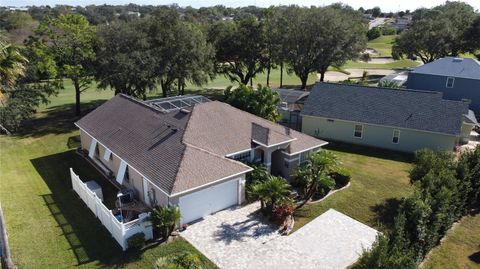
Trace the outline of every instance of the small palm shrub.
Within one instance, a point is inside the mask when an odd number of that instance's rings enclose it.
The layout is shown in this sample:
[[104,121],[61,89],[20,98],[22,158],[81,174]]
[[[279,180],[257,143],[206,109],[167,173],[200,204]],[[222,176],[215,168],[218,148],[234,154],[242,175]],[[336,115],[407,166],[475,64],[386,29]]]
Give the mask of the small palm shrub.
[[344,169],[339,169],[339,170],[334,172],[329,175],[335,182],[337,187],[343,187],[347,185],[350,181],[351,177],[351,173],[348,170]]
[[145,235],[142,231],[131,236],[127,239],[127,244],[130,249],[138,249],[142,248],[145,244]]
[[173,207],[169,206],[167,207],[160,207],[153,210],[149,219],[155,227],[159,228],[163,236],[166,240],[171,233],[175,228],[176,225],[179,221],[181,217],[180,211],[178,207]]

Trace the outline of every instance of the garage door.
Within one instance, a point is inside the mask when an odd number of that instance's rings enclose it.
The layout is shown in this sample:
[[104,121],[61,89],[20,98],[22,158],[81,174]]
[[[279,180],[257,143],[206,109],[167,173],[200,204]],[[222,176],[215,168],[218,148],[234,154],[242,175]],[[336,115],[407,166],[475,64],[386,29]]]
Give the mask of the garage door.
[[209,188],[201,190],[185,196],[180,197],[179,204],[182,217],[181,219],[181,223],[188,223],[206,216],[213,213],[232,206],[238,204],[238,178],[221,184],[215,185]]

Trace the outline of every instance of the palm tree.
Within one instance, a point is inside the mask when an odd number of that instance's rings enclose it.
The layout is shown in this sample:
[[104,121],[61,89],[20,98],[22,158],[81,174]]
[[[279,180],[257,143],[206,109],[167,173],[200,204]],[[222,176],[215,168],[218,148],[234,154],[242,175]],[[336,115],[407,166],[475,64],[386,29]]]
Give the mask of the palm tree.
[[269,179],[262,183],[263,187],[262,187],[266,195],[265,199],[267,210],[268,208],[270,212],[278,203],[286,202],[285,201],[289,200],[290,189],[290,185],[281,177],[271,176]]
[[[10,87],[14,85],[17,79],[24,76],[26,67],[24,65],[28,62],[26,58],[20,54],[20,52],[13,46],[4,41],[0,37],[0,83]],[[4,88],[0,88],[1,92]]]
[[310,156],[305,164],[297,168],[294,172],[294,176],[299,185],[303,186],[303,202],[295,208],[298,209],[305,205],[313,196],[314,194],[319,192],[323,194],[335,186],[335,181],[328,175],[332,172],[338,170],[338,164],[337,157],[332,153],[326,150],[322,150],[310,155]]
[[163,233],[164,238],[167,239],[170,234],[174,229],[176,225],[179,221],[181,217],[180,211],[178,207],[173,207],[170,206],[166,207],[161,207],[153,210],[149,219],[153,224],[156,227],[161,229]]
[[273,208],[280,203],[284,202],[289,200],[290,187],[284,179],[280,177],[270,176],[268,179],[262,182],[255,183],[250,187],[249,194],[256,199],[260,200],[261,204],[261,211],[264,213],[270,213]]

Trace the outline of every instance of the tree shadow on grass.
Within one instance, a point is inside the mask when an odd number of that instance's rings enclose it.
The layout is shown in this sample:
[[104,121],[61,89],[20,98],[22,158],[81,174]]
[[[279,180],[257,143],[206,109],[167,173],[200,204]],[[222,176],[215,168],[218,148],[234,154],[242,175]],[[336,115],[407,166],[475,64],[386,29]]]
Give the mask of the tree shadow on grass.
[[[82,178],[87,179],[99,179],[103,176],[72,150],[30,160],[35,169],[49,187],[51,194],[41,195],[56,222],[61,229],[73,252],[77,259],[78,265],[84,264],[94,261],[98,261],[104,266],[121,267],[123,263],[134,261],[140,259],[141,251],[131,251],[123,252],[120,247],[101,223],[72,189],[69,169],[71,166],[78,175]],[[107,186],[102,186],[102,190],[107,190]],[[99,180],[100,186],[102,181]]]
[[105,100],[96,100],[86,103],[82,103],[82,116],[79,117],[75,116],[73,110],[75,104],[69,104],[50,107],[45,111],[39,114],[36,118],[22,122],[22,127],[18,135],[21,137],[39,137],[50,134],[61,134],[70,132],[76,129],[74,122],[87,114],[97,107],[105,102]]
[[371,211],[375,212],[375,216],[374,220],[378,223],[380,227],[384,227],[389,230],[393,229],[394,221],[394,219],[396,215],[401,202],[401,199],[395,198],[390,198],[388,199],[387,199],[382,203],[371,206]]
[[342,152],[357,154],[372,157],[390,160],[408,163],[412,163],[414,156],[413,154],[405,153],[384,149],[372,147],[351,144],[335,141],[329,141],[329,144],[323,147],[325,149],[329,149]]
[[467,257],[471,260],[471,261],[475,263],[480,264],[480,251],[478,251],[474,253]]

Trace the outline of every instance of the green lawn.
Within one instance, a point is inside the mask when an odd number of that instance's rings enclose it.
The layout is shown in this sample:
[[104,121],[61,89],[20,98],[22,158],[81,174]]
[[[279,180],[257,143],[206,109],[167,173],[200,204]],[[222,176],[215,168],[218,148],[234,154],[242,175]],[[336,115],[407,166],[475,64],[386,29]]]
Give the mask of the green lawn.
[[380,64],[376,63],[368,63],[352,61],[348,61],[343,67],[342,65],[342,69],[403,69],[412,68],[417,66],[421,64],[418,62],[407,59],[403,59],[401,60],[397,60],[391,63]]
[[427,260],[422,268],[443,269],[461,269],[480,268],[480,214],[473,216],[467,216],[462,219],[461,222],[448,232],[443,243],[439,246],[433,249],[430,253]]
[[398,153],[343,144],[331,143],[327,148],[337,154],[342,165],[352,172],[351,184],[348,188],[333,194],[323,201],[318,203],[305,205],[296,215],[296,222],[295,229],[299,228],[331,208],[343,213],[363,223],[375,228],[382,230],[389,227],[393,220],[393,216],[400,199],[410,194],[413,190],[409,183],[408,172],[411,166],[410,161],[412,157]]
[[374,57],[391,57],[392,55],[392,47],[396,36],[394,35],[384,35],[372,40],[367,43],[367,47],[376,50],[378,54],[373,56]]
[[[58,97],[53,97],[50,105],[42,108],[39,118],[27,123],[27,131],[16,136],[0,136],[0,200],[4,212],[9,241],[14,261],[19,268],[67,268],[71,267],[90,268],[150,268],[155,259],[179,251],[186,250],[197,252],[192,246],[182,239],[166,245],[154,245],[141,252],[129,252],[123,253],[107,231],[71,189],[68,168],[72,167],[83,179],[94,179],[100,176],[93,168],[80,157],[74,153],[75,139],[79,134],[73,124],[73,90],[67,89],[61,92]],[[85,111],[96,105],[103,99],[108,99],[114,94],[110,91],[98,92],[90,89],[82,95]],[[216,267],[201,255],[207,269]]]

